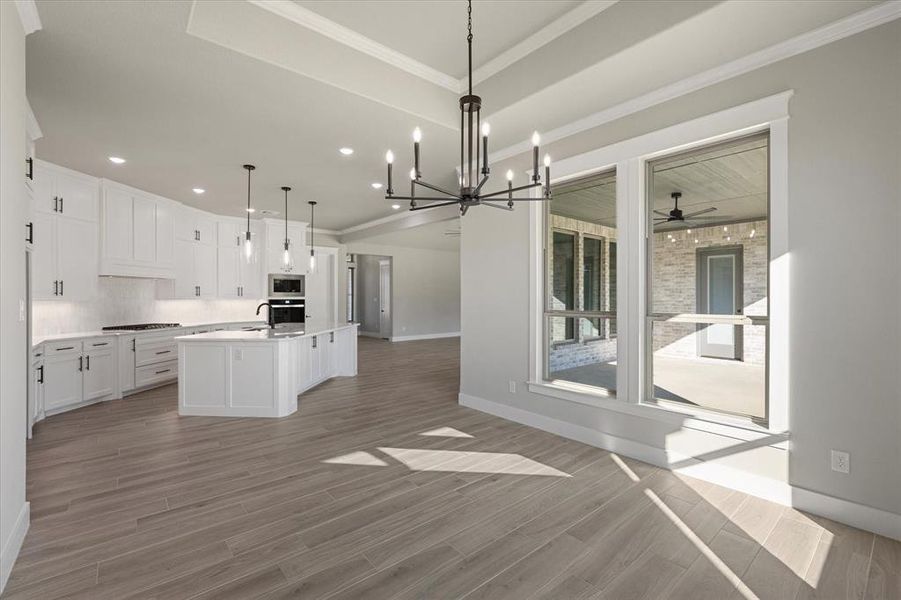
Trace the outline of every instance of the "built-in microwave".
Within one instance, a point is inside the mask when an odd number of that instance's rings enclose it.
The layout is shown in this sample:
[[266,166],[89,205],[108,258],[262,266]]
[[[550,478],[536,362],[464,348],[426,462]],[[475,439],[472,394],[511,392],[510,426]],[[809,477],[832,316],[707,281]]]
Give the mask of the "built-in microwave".
[[304,275],[290,274],[270,274],[268,277],[268,298],[300,298],[304,297],[305,291],[305,279]]
[[305,300],[294,298],[270,298],[269,302],[272,313],[272,320],[274,324],[303,324],[305,321]]

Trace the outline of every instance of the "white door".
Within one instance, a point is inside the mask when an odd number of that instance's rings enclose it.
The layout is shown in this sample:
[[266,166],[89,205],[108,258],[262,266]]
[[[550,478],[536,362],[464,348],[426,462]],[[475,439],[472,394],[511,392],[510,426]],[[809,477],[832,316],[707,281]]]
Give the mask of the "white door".
[[56,230],[57,218],[51,213],[35,211],[33,215],[33,244],[31,257],[32,271],[31,275],[32,289],[32,298],[36,300],[42,300],[58,298],[58,281],[56,259],[57,254],[56,250],[57,238]]
[[113,349],[111,345],[104,346],[102,349],[90,347],[90,342],[86,341],[85,346],[83,374],[83,400],[87,401],[112,396],[115,388],[115,366]]
[[60,296],[66,300],[77,301],[92,300],[96,294],[99,264],[97,223],[65,218],[59,218],[57,222],[58,236],[58,272],[60,283]]
[[380,337],[388,339],[392,336],[391,325],[391,264],[389,260],[380,260],[379,263],[379,301]]
[[82,377],[83,359],[80,353],[68,353],[54,356],[45,356],[44,367],[44,405],[45,411],[51,411],[82,402]]
[[[699,314],[724,315],[737,315],[742,313],[741,305],[743,292],[742,277],[742,247],[703,249],[698,251],[698,310]],[[730,359],[742,359],[742,327],[728,324],[708,324],[701,327],[698,337],[698,355],[708,357]]]

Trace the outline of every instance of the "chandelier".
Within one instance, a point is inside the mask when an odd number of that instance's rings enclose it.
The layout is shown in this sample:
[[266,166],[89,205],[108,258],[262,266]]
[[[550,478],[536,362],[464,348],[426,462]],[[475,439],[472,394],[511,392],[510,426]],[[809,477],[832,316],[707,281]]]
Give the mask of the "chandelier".
[[[551,198],[550,180],[550,156],[544,156],[545,180],[543,187],[543,197],[514,197],[515,193],[542,186],[539,168],[539,148],[540,138],[537,132],[532,135],[533,157],[533,170],[530,184],[514,187],[513,182],[514,175],[512,170],[506,171],[507,189],[485,194],[481,190],[489,178],[488,149],[489,123],[480,123],[481,98],[472,93],[472,36],[471,0],[468,0],[468,93],[460,98],[460,163],[459,190],[453,191],[423,181],[420,166],[420,145],[422,134],[418,127],[413,131],[414,151],[414,165],[410,172],[410,196],[395,196],[393,186],[393,170],[394,154],[390,149],[386,154],[388,182],[385,198],[393,200],[410,200],[410,211],[434,208],[457,204],[463,216],[470,207],[480,205],[506,210],[513,210],[514,202],[547,200]],[[421,187],[441,195],[417,195],[417,187]],[[481,145],[477,138],[481,131]]]

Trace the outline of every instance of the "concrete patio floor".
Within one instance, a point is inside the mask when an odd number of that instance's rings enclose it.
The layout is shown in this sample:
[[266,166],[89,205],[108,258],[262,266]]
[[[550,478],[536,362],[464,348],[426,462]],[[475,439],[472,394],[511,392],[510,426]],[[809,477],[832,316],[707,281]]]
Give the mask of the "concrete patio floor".
[[[715,410],[761,418],[765,417],[765,366],[753,365],[742,362],[704,358],[689,359],[655,355],[653,361],[655,397],[660,400],[673,401]],[[611,389],[616,389],[616,363],[601,363],[560,370],[550,374],[553,379]]]

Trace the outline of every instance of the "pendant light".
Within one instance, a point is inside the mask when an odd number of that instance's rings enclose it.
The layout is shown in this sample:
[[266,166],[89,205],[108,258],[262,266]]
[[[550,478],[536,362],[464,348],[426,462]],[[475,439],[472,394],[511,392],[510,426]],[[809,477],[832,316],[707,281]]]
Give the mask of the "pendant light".
[[317,201],[307,201],[311,208],[310,231],[310,249],[309,272],[311,273],[315,271],[316,265],[316,261],[314,249],[314,212]]
[[248,175],[247,196],[247,226],[244,245],[244,251],[245,259],[248,263],[252,261],[254,257],[252,236],[251,235],[250,219],[251,209],[251,186],[250,179],[251,173],[255,168],[255,166],[250,164],[246,164],[242,167],[247,170]]
[[294,269],[294,263],[290,246],[290,241],[288,235],[288,192],[292,189],[284,185],[281,189],[285,192],[285,207],[284,211],[285,221],[285,235],[284,242],[283,263],[282,267],[285,272],[292,272]]

